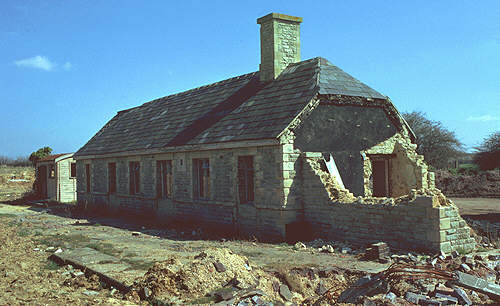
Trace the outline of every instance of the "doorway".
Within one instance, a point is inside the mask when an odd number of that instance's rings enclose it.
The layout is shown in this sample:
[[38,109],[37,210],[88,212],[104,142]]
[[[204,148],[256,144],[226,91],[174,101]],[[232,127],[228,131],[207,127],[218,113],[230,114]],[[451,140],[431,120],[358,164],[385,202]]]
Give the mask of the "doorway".
[[38,189],[40,193],[41,198],[43,199],[47,198],[47,166],[39,166],[38,169]]
[[389,197],[391,193],[390,182],[390,161],[391,157],[390,155],[384,156],[379,155],[375,157],[371,157],[372,169],[373,197]]

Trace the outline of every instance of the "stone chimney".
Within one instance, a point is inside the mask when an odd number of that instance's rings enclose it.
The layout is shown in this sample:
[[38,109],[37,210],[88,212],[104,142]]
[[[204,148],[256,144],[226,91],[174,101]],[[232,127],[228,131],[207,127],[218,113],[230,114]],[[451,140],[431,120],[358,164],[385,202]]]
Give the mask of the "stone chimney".
[[290,63],[300,62],[300,24],[303,18],[275,13],[271,13],[256,20],[261,25],[260,29],[261,47],[260,80],[265,82],[274,80]]

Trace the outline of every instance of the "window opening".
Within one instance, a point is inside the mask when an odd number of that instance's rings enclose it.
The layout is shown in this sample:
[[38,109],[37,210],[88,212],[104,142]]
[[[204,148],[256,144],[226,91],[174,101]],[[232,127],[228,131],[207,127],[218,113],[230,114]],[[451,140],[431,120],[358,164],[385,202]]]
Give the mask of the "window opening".
[[157,162],[157,194],[158,198],[170,198],[172,195],[173,184],[172,161],[170,160],[161,160]]
[[209,159],[193,159],[193,186],[194,188],[193,193],[195,199],[208,199],[210,195],[210,174]]
[[75,162],[71,162],[70,165],[70,178],[76,178],[76,164]]
[[238,182],[239,202],[242,203],[254,202],[254,177],[253,156],[239,156],[238,159]]
[[111,195],[112,194],[116,193],[116,163],[108,163],[108,191]]
[[129,179],[130,187],[129,185],[130,194],[132,195],[139,194],[140,192],[140,163],[137,161],[131,161],[133,162],[129,162]]

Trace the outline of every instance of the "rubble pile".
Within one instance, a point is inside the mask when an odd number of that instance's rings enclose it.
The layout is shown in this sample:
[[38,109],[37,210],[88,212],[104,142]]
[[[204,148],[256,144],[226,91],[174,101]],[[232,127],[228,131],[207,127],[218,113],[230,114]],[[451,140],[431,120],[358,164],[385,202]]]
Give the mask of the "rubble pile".
[[487,220],[477,220],[472,217],[474,216],[463,216],[463,218],[473,230],[475,235],[474,236],[478,245],[486,249],[496,248],[500,248],[500,220],[497,222],[491,222]]
[[[142,298],[149,299],[153,298],[161,301],[172,302],[172,297],[176,297],[174,302],[189,302],[196,298],[213,297],[215,301],[233,298],[239,290],[252,288],[267,291],[272,288],[272,278],[260,269],[255,269],[251,266],[246,257],[235,254],[227,248],[210,248],[196,255],[191,262],[184,264],[175,259],[171,259],[157,263],[140,279],[136,283],[135,287],[140,294]],[[277,298],[276,294],[270,298]]]
[[331,298],[336,298],[359,277],[362,273],[348,272],[333,267],[325,268],[304,267],[298,268],[270,267],[263,269],[252,266],[244,256],[240,256],[225,248],[220,249],[212,248],[204,251],[195,256],[192,261],[185,264],[173,259],[157,263],[141,278],[136,281],[131,291],[128,295],[130,299],[138,298],[156,303],[175,303],[179,304],[190,303],[204,304],[221,303],[225,305],[235,305],[242,303],[249,305],[274,305],[287,302],[299,304],[314,302],[326,294]]
[[421,189],[412,189],[409,194],[402,196],[393,198],[391,197],[376,197],[366,196],[364,197],[360,196],[356,197],[347,189],[341,187],[328,171],[324,170],[321,165],[321,159],[308,158],[307,161],[314,172],[320,179],[328,193],[329,197],[332,201],[346,203],[354,203],[372,205],[380,204],[387,205],[396,205],[403,202],[411,202],[418,196],[435,196],[440,206],[447,206],[452,205],[451,200],[447,199],[445,195],[437,188]]
[[420,256],[410,253],[406,255],[392,255],[391,259],[395,261],[388,269],[377,274],[362,277],[352,286],[343,292],[335,302],[350,303],[364,303],[364,305],[372,305],[385,304],[394,305],[410,303],[420,305],[473,305],[497,304],[500,300],[500,255],[469,255],[461,256],[455,251],[449,256],[442,254],[434,257],[426,256]]
[[320,159],[307,159],[308,163],[315,174],[319,176],[327,191],[329,196],[332,200],[341,202],[345,203],[349,203],[353,202],[357,199],[350,191],[346,189],[341,187],[328,171],[323,170],[321,166]]

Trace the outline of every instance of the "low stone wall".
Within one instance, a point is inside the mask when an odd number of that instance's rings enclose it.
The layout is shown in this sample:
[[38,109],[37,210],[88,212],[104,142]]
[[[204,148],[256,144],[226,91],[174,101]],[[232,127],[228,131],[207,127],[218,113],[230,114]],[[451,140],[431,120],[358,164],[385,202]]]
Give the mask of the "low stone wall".
[[475,240],[470,237],[470,229],[464,220],[460,217],[457,207],[450,202],[436,190],[436,195],[425,196],[409,196],[397,199],[389,198],[351,198],[348,204],[345,200],[349,197],[344,197],[336,200],[327,190],[321,178],[322,173],[318,168],[315,161],[305,159],[302,173],[304,184],[303,192],[304,206],[304,221],[311,224],[314,236],[322,237],[328,239],[337,239],[346,240],[356,244],[366,244],[380,241],[384,241],[395,248],[424,250],[433,252],[442,251],[448,253],[454,250],[472,251],[475,246]]
[[302,215],[302,211],[292,210],[286,210],[282,208],[273,209],[264,207],[258,207],[253,203],[237,206],[233,203],[228,203],[208,201],[198,202],[185,202],[169,200],[143,199],[134,197],[99,194],[78,193],[79,205],[89,210],[106,210],[115,214],[122,214],[144,218],[166,226],[174,224],[186,224],[212,231],[216,231],[228,235],[239,235],[243,237],[255,237],[262,241],[283,241],[286,237],[286,224],[297,222],[297,215]]
[[435,252],[442,251],[448,253],[454,250],[472,251],[476,245],[474,239],[470,237],[470,229],[459,215],[456,206],[438,206],[437,201],[434,197],[419,196],[413,201],[400,203],[396,205],[326,202],[306,205],[305,220],[311,224],[315,236],[322,237],[326,239],[337,239],[346,240],[356,244],[365,244],[383,241],[396,248],[422,250]]

